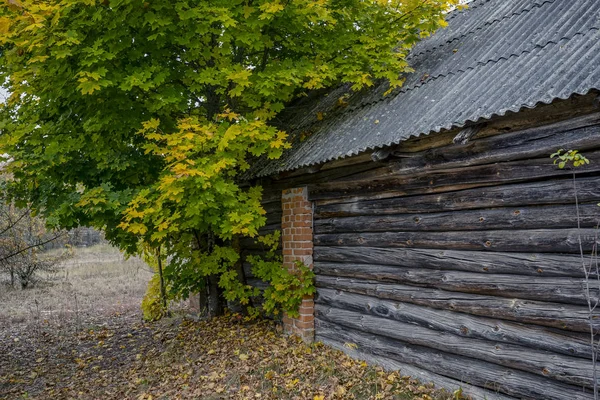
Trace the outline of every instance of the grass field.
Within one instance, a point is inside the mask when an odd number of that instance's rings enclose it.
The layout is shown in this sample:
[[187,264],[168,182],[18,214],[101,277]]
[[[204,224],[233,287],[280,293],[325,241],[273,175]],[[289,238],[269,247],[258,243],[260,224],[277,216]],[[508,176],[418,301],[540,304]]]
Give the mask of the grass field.
[[42,281],[29,290],[10,289],[0,278],[0,327],[4,325],[26,324],[35,326],[39,324],[50,324],[61,329],[77,329],[88,323],[118,312],[123,313],[138,312],[140,303],[146,289],[147,283],[153,273],[145,263],[137,258],[125,259],[117,249],[105,244],[86,248],[75,248],[74,256],[59,266],[58,272],[42,276]]

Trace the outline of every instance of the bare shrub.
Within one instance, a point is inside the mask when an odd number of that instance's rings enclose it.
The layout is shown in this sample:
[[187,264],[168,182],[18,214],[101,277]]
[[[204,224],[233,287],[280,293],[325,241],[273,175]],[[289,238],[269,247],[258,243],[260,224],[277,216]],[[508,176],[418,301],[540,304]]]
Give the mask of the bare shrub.
[[9,276],[9,285],[14,288],[18,285],[22,289],[26,289],[39,280],[41,272],[48,273],[56,272],[57,265],[63,261],[71,255],[70,247],[65,247],[60,251],[44,251],[46,245],[66,238],[66,231],[47,230],[45,222],[42,218],[34,215],[30,209],[22,209],[10,204],[1,204],[0,209],[0,270]]

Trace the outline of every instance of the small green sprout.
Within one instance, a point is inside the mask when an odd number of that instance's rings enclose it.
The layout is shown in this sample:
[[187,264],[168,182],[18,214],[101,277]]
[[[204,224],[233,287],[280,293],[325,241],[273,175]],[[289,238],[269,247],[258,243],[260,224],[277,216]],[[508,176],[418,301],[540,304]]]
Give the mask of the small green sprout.
[[584,155],[580,154],[578,150],[571,150],[565,151],[564,149],[560,149],[549,157],[553,159],[555,166],[558,162],[558,167],[561,169],[565,168],[570,163],[572,163],[573,167],[578,167],[591,163]]

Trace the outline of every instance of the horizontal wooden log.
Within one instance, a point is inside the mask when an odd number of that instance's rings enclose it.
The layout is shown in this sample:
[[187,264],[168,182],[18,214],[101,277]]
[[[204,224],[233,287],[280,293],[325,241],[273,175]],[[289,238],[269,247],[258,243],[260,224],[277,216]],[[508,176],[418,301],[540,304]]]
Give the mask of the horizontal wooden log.
[[[552,327],[568,331],[583,332],[589,333],[588,308],[583,306],[527,300],[506,298],[483,295],[454,292],[444,290],[405,285],[336,277],[317,275],[316,284],[318,288],[328,288],[390,300],[446,310],[537,325]],[[596,318],[594,322],[594,329],[600,329],[600,319]]]
[[581,278],[585,276],[579,255],[556,254],[550,253],[521,253],[423,249],[381,248],[376,247],[316,246],[314,250],[314,262],[326,262],[368,264],[391,265],[432,269],[449,270],[497,274],[567,277],[577,277]]
[[378,356],[345,346],[344,343],[322,336],[317,333],[316,340],[341,351],[353,358],[366,361],[369,365],[376,365],[381,367],[388,371],[400,371],[401,375],[417,379],[426,384],[433,383],[438,388],[443,388],[450,393],[460,390],[466,398],[468,396],[474,400],[516,400],[516,398],[490,391],[484,389],[461,381],[445,377],[414,366],[409,364],[402,363],[390,358]]
[[[324,218],[315,220],[314,229],[316,234],[356,232],[385,232],[408,231],[448,231],[518,229],[542,229],[573,228],[577,227],[577,208],[573,205],[533,206],[456,211],[437,213],[424,213],[370,216],[358,216],[334,218]],[[600,208],[596,202],[589,204],[581,204],[579,208],[581,226],[591,228],[598,226],[600,222]]]
[[412,326],[416,325],[442,332],[446,332],[466,338],[472,338],[517,345],[580,358],[591,361],[591,349],[588,335],[563,332],[558,332],[549,328],[522,324],[450,311],[437,309],[406,303],[393,302],[372,297],[324,288],[319,288],[317,294],[316,303],[328,307],[333,307],[403,322]]
[[587,253],[591,251],[595,244],[599,241],[597,229],[558,229],[554,230],[546,229],[537,229],[533,230],[458,231],[446,232],[370,232],[314,235],[314,246],[350,246],[373,247],[412,248],[470,250],[517,252],[580,253],[579,240],[581,236],[582,249]]
[[[373,170],[356,180],[350,181],[336,181],[309,185],[309,199],[315,201],[332,200],[338,202],[340,198],[360,196],[364,197],[383,192],[396,195],[413,195],[429,193],[439,193],[477,187],[503,184],[572,175],[572,170],[558,168],[547,155],[542,158],[471,166],[467,167],[455,167],[448,169],[436,171],[421,171],[405,175],[399,175],[392,165],[379,170]],[[591,164],[578,168],[578,173],[600,172],[600,151],[587,154]],[[600,142],[600,127],[595,141]]]
[[265,226],[274,225],[276,224],[280,226],[282,221],[282,212],[270,212],[265,215],[266,219],[266,221]]
[[[343,199],[333,204],[326,204],[316,201],[315,218],[323,218],[365,215],[378,215],[412,213],[427,213],[500,207],[519,207],[530,205],[575,204],[573,181],[569,179],[559,179],[488,187],[436,194],[385,198],[381,199]],[[579,201],[583,203],[590,203],[596,201],[600,198],[600,177],[579,177],[576,181]]]
[[364,314],[358,312],[324,306],[317,306],[317,318],[338,325],[369,334],[391,338],[406,343],[425,347],[453,354],[465,356],[503,366],[528,372],[569,384],[593,388],[593,375],[591,359],[589,360],[561,355],[547,351],[529,348],[523,346],[473,338],[465,338],[447,332],[433,330],[420,326]]
[[377,356],[392,358],[406,364],[411,364],[434,373],[520,398],[558,400],[586,400],[593,399],[593,393],[583,393],[581,388],[566,384],[530,373],[462,356],[451,354],[421,346],[406,344],[402,342],[380,336],[367,335],[363,332],[327,322],[321,319],[316,319],[316,331],[320,337],[330,338],[339,342],[356,344],[361,351],[370,353]]
[[[526,129],[532,129],[592,114],[598,112],[598,106],[594,102],[596,94],[590,93],[583,96],[573,96],[566,100],[558,100],[546,105],[542,104],[532,109],[523,109],[517,113],[509,113],[503,116],[496,116],[479,124],[481,128],[476,138],[490,137],[496,135],[505,135],[511,132],[522,131]],[[451,145],[454,138],[461,128],[456,128],[448,131],[443,131],[433,135],[423,135],[411,138],[396,146],[394,153],[403,156],[408,152],[408,154],[440,147],[447,145]],[[567,121],[567,130],[569,125]]]
[[276,231],[280,231],[282,230],[281,223],[281,216],[279,215],[278,214],[276,218],[270,218],[266,220],[267,224],[259,229],[258,231],[259,235],[263,235],[270,234]]
[[281,191],[285,189],[297,187],[312,183],[332,181],[348,177],[381,167],[383,163],[372,161],[369,155],[359,155],[351,159],[339,160],[323,165],[317,165],[290,171],[283,172],[269,179],[263,179],[263,186],[268,187],[270,191],[275,190]]
[[[430,270],[427,269],[367,264],[348,264],[317,262],[313,266],[316,274],[321,275],[371,280],[381,282],[395,282],[403,284],[442,289],[456,292],[469,293],[561,303],[587,305],[587,300],[585,296],[585,280],[580,278],[554,277],[535,277],[519,275],[497,274],[484,274],[471,272]],[[600,295],[597,289],[591,292],[593,303]]]
[[458,146],[454,145],[431,149],[420,153],[418,156],[405,159],[398,163],[398,172],[409,173],[425,169],[432,170],[443,168],[459,167],[484,163],[503,162],[508,160],[529,159],[548,156],[560,148],[569,149],[577,149],[581,151],[597,148],[600,138],[600,113],[595,113],[538,127],[531,128],[470,141],[467,145]]
[[282,211],[281,196],[281,192],[279,195],[279,201],[274,201],[267,203],[263,203],[262,206],[264,210],[268,213],[281,213]]

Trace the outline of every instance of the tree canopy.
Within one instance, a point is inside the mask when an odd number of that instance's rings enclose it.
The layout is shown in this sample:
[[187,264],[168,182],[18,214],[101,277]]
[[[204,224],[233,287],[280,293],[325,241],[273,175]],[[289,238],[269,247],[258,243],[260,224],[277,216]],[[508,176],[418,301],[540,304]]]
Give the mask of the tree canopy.
[[51,225],[67,228],[83,225],[104,229],[108,239],[129,252],[137,252],[139,240],[171,255],[172,282],[181,293],[196,289],[192,283],[197,276],[216,276],[233,297],[247,297],[249,288],[234,285],[232,266],[239,259],[231,240],[238,236],[255,236],[265,221],[260,187],[242,186],[238,178],[257,156],[277,158],[288,145],[285,133],[270,122],[290,102],[312,90],[348,83],[356,90],[372,85],[377,79],[388,79],[392,88],[402,84],[401,74],[411,71],[405,59],[412,45],[445,24],[443,15],[458,0],[206,0],[3,0],[0,15],[0,80],[11,95],[0,111],[0,149],[12,159],[7,168],[13,177],[9,190],[14,199],[44,214]]

